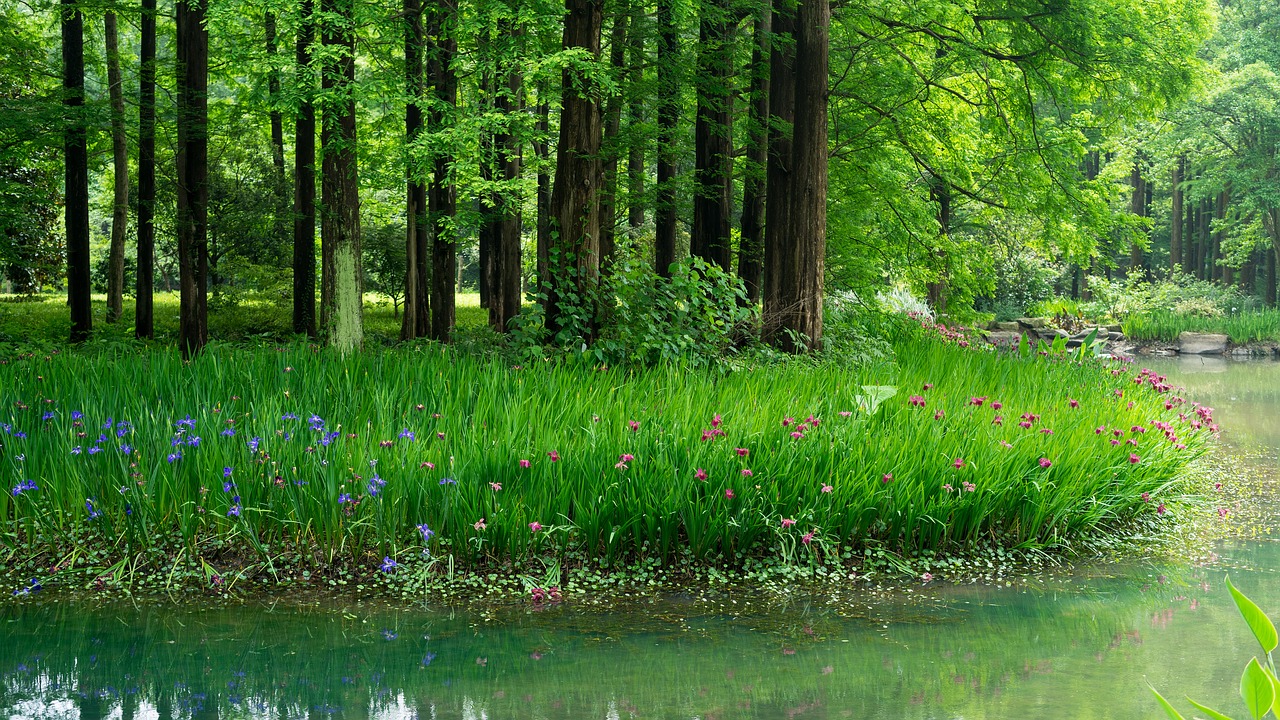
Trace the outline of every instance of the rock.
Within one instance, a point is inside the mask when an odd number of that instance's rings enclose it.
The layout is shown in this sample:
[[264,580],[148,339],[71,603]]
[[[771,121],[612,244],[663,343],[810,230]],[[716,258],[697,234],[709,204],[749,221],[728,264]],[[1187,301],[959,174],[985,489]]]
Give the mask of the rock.
[[994,330],[1012,332],[1018,332],[1022,329],[1018,322],[993,322],[991,329]]
[[1249,357],[1255,354],[1254,350],[1251,348],[1242,346],[1231,349],[1231,355],[1237,357]]
[[1005,331],[1001,330],[987,333],[986,338],[987,342],[999,346],[1016,346],[1020,338],[1020,333],[1013,331]]
[[1050,343],[1059,337],[1066,339],[1070,338],[1070,334],[1064,330],[1056,328],[1043,328],[1037,330],[1035,334],[1041,339]]
[[1115,342],[1121,341],[1125,339],[1124,333],[1117,331],[1108,331],[1106,338],[1108,341]]
[[1016,323],[1024,327],[1034,329],[1040,329],[1046,327],[1046,320],[1043,318],[1018,318]]
[[1224,334],[1212,334],[1184,332],[1179,335],[1177,350],[1180,354],[1197,355],[1211,355],[1224,353],[1227,349],[1228,337]]
[[1064,347],[1068,350],[1075,350],[1079,348],[1083,345],[1083,339],[1069,339]]
[[1113,324],[1105,326],[1109,332],[1116,333],[1122,333],[1123,329],[1122,325],[1118,324]]

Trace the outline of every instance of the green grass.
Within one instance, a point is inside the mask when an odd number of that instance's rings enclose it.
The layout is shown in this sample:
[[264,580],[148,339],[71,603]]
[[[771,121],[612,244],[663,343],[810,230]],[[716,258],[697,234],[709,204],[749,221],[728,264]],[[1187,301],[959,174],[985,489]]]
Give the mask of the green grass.
[[1182,315],[1169,311],[1158,311],[1127,317],[1122,324],[1125,335],[1134,340],[1172,342],[1177,340],[1180,333],[1188,331],[1193,332],[1226,334],[1233,344],[1241,345],[1253,342],[1271,342],[1280,341],[1280,309],[1263,309],[1256,311],[1229,315],[1213,318]]
[[[1060,356],[1023,358],[960,347],[930,334],[906,333],[897,339],[899,365],[852,369],[786,363],[733,373],[662,368],[640,372],[551,363],[521,368],[436,346],[339,356],[304,346],[249,350],[217,344],[189,364],[169,350],[79,352],[28,356],[0,365],[0,475],[8,488],[30,480],[40,489],[0,495],[3,541],[17,554],[78,545],[87,535],[113,552],[138,551],[175,534],[193,555],[235,546],[268,559],[286,548],[327,562],[414,557],[425,548],[417,525],[430,526],[429,552],[470,564],[572,550],[598,557],[731,557],[744,552],[775,552],[794,558],[849,543],[879,543],[900,550],[952,548],[995,538],[1009,545],[1046,546],[1115,527],[1183,496],[1182,474],[1203,443],[1178,417],[1179,405],[1123,366],[1077,365]],[[863,385],[894,385],[899,392],[870,413],[858,409]],[[1160,435],[1155,421],[1171,422],[1186,449]],[[1138,444],[1111,445],[1110,427]],[[1018,426],[1024,412],[1040,416],[1028,430]],[[796,430],[811,415],[821,422]]]
[[[69,335],[69,318],[64,295],[43,295],[30,299],[0,294],[0,342],[21,345],[59,346],[65,344]],[[260,298],[248,298],[234,305],[221,307],[214,301],[209,314],[209,330],[211,341],[240,342],[260,340],[286,341],[292,338],[291,306]],[[366,297],[364,322],[367,341],[373,344],[391,344],[399,339],[400,321],[389,299],[370,293]],[[94,339],[103,342],[133,342],[134,326],[134,298],[125,298],[122,320],[115,323],[106,323],[105,295],[93,295]],[[174,345],[178,335],[179,300],[177,293],[156,293],[154,311],[156,345]],[[459,294],[457,298],[456,321],[459,330],[465,332],[487,327],[487,311],[479,306],[479,294]]]

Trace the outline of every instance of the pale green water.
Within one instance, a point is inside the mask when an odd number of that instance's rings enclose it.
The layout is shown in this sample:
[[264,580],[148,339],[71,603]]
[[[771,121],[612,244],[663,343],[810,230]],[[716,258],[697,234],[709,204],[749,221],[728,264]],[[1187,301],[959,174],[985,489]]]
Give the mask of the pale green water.
[[[923,600],[897,600],[868,611],[864,604],[820,610],[804,608],[734,615],[677,598],[639,610],[603,615],[576,611],[571,604],[491,621],[418,609],[397,611],[262,605],[203,609],[152,605],[0,604],[0,717],[181,718],[618,718],[1014,718],[1129,719],[1162,717],[1144,683],[1145,678],[1173,697],[1185,693],[1243,717],[1235,689],[1253,643],[1222,585],[1226,572],[1265,609],[1280,615],[1280,543],[1232,543],[1220,549],[1221,564],[1206,568],[1132,566],[1100,569],[1033,589],[929,586]],[[1152,365],[1190,388],[1192,396],[1211,405],[1230,437],[1280,448],[1280,364],[1222,365],[1222,373],[1167,361]]]

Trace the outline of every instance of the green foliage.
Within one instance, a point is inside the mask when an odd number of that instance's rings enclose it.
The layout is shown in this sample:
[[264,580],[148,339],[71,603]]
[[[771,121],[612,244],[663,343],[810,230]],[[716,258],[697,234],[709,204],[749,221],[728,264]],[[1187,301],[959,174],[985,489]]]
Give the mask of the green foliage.
[[1008,321],[1027,316],[1029,309],[1051,297],[1053,292],[1052,282],[1056,273],[1055,269],[1031,251],[1023,250],[1006,256],[998,257],[994,265],[995,273],[994,290],[990,296],[980,297],[975,305],[977,310],[992,312],[998,321]]

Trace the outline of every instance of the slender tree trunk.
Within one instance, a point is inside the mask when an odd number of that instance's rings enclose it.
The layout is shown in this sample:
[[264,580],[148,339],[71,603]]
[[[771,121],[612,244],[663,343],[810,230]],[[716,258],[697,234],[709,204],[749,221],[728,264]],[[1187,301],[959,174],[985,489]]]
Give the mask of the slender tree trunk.
[[[454,285],[458,270],[454,222],[456,214],[456,188],[452,175],[453,157],[449,151],[436,154],[434,176],[430,191],[430,205],[433,228],[433,279],[430,303],[432,316],[431,337],[441,342],[450,342],[454,328],[456,299]],[[445,108],[433,111],[433,127],[451,126],[457,99],[457,81],[454,63],[457,47],[455,36],[457,24],[458,6],[456,0],[438,0],[435,22],[436,38],[431,65],[432,82],[435,88],[436,102]]]
[[206,0],[178,0],[177,7],[178,112],[177,117],[177,227],[180,274],[180,318],[179,345],[185,357],[196,355],[207,342],[207,309],[209,254],[207,231],[207,100],[208,36],[205,28]]
[[301,0],[296,45],[296,81],[300,102],[295,124],[294,214],[293,263],[293,332],[314,338],[316,334],[315,279],[315,229],[316,213],[315,160],[316,152],[315,135],[316,127],[314,106],[312,102],[313,90],[311,45],[314,40],[314,22],[312,0]]
[[794,161],[791,191],[791,225],[793,229],[789,267],[781,289],[787,311],[783,313],[781,325],[784,330],[777,338],[782,348],[790,352],[821,349],[823,324],[824,264],[826,240],[826,218],[828,138],[827,115],[829,62],[828,57],[828,39],[830,16],[829,0],[800,0],[795,27],[795,120],[792,151]]
[[155,178],[155,108],[156,38],[156,0],[142,0],[141,9],[138,181],[135,335],[138,339],[154,338],[153,288],[154,284],[154,234]]
[[634,15],[628,35],[628,91],[629,102],[627,183],[629,235],[633,241],[637,240],[645,221],[645,207],[644,200],[645,172],[644,168],[646,141],[642,134],[645,111],[644,97],[641,93],[645,61],[644,45],[645,37],[641,23],[644,16],[644,6],[636,2],[631,9]]
[[277,19],[275,13],[267,11],[264,17],[266,48],[269,66],[268,75],[268,97],[273,165],[279,178],[283,179],[285,174],[284,142],[282,113],[279,106],[281,89],[280,71],[277,67]]
[[[601,229],[600,234],[600,263],[602,270],[607,269],[613,258],[616,245],[618,168],[622,153],[620,136],[623,101],[622,91],[610,96],[604,112],[604,137],[602,145],[603,167],[603,191],[600,198]],[[629,15],[621,7],[615,16],[611,34],[610,65],[620,85],[626,76],[625,68]]]
[[743,174],[743,198],[738,273],[746,288],[748,304],[755,305],[760,301],[762,268],[764,256],[765,190],[766,169],[768,160],[769,82],[769,54],[771,50],[772,0],[763,0],[754,19],[750,93],[749,136],[746,151],[746,167]]
[[[930,178],[930,196],[938,206],[936,216],[940,237],[940,245],[949,237],[951,226],[951,211],[952,197],[950,184],[944,179],[935,176]],[[946,313],[948,296],[948,259],[945,249],[937,249],[932,253],[939,269],[939,278],[926,284],[927,302],[939,315]]]
[[732,151],[731,136],[732,91],[730,85],[731,53],[729,9],[723,1],[704,0],[699,31],[700,42],[695,131],[695,175],[693,225],[690,242],[692,255],[703,259],[727,272],[731,270],[732,255],[731,228]]
[[426,232],[426,185],[421,180],[421,174],[414,159],[416,152],[414,145],[423,128],[423,118],[420,104],[423,92],[423,54],[424,36],[420,0],[403,0],[405,24],[404,54],[406,72],[405,79],[407,95],[405,124],[406,130],[406,266],[404,292],[404,312],[400,336],[403,341],[420,336],[419,326],[426,314],[423,279],[420,275],[422,264],[418,255],[421,242],[418,234]]
[[1265,302],[1270,307],[1277,307],[1277,266],[1280,262],[1280,211],[1273,209],[1268,211],[1267,216],[1270,225],[1269,234],[1272,244],[1267,253],[1267,273],[1265,295]]
[[[595,318],[588,299],[598,280],[600,252],[600,205],[598,191],[602,184],[600,154],[601,133],[600,116],[595,99],[597,88],[590,72],[569,64],[562,72],[562,106],[555,175],[551,199],[551,215],[554,223],[550,272],[552,277],[546,316],[547,326],[555,336],[566,324],[571,311],[585,312],[589,318],[579,318],[589,322]],[[601,45],[603,0],[567,0],[562,48],[569,50],[581,48],[598,61]]]
[[[536,227],[536,270],[539,294],[545,298],[550,289],[551,282],[549,264],[551,216],[551,177],[548,171],[551,162],[549,142],[549,103],[542,102],[538,107],[537,137],[532,145],[539,162],[537,177],[536,206],[537,210]],[[538,93],[541,98],[546,91]]]
[[[491,189],[494,178],[493,170],[495,151],[493,129],[486,123],[480,127],[479,150],[479,175],[485,189],[479,192],[477,197],[479,214],[478,241],[478,290],[481,308],[490,308],[493,279],[496,272],[495,239],[497,232],[494,193]],[[478,108],[479,114],[488,115],[493,107],[494,85],[492,66],[488,64],[480,74]],[[478,55],[488,55],[487,61],[492,62],[492,50],[486,52],[483,47]]]
[[1225,190],[1218,193],[1214,213],[1214,219],[1218,224],[1216,229],[1212,229],[1212,258],[1211,262],[1212,274],[1212,279],[1216,281],[1223,281],[1226,273],[1226,268],[1221,262],[1221,246],[1223,235],[1222,223],[1225,219],[1228,202],[1228,194]]
[[[1145,216],[1146,182],[1142,174],[1141,161],[1135,160],[1131,173],[1130,181],[1132,189],[1130,212],[1140,218]],[[1143,248],[1136,240],[1131,242],[1128,272],[1130,276],[1143,271]]]
[[1180,156],[1172,172],[1171,184],[1172,188],[1172,202],[1170,232],[1170,258],[1171,268],[1176,271],[1181,267],[1183,260],[1183,240],[1182,236],[1183,214],[1183,193],[1181,184],[1185,170],[1186,161],[1185,156]]
[[89,241],[87,153],[87,129],[83,112],[84,98],[83,15],[77,0],[62,0],[60,17],[63,64],[63,102],[67,116],[64,132],[65,190],[65,227],[67,251],[68,299],[71,320],[70,341],[75,344],[87,340],[92,330]]
[[678,30],[674,12],[674,0],[657,0],[657,23],[659,28],[658,73],[658,119],[655,215],[655,269],[661,277],[670,277],[670,266],[676,262],[676,165],[678,150],[677,128],[680,111],[679,82]]
[[356,121],[356,106],[353,93],[355,62],[354,0],[322,0],[321,7],[323,19],[321,37],[327,53],[322,76],[324,99],[322,111],[322,159],[323,170],[322,257],[324,306],[322,312],[328,343],[345,353],[358,349],[363,342],[361,242],[359,212]]
[[[490,322],[497,332],[509,332],[509,321],[521,312],[522,266],[521,251],[522,229],[521,203],[515,189],[521,172],[520,142],[513,126],[521,106],[522,86],[522,73],[515,60],[507,60],[501,66],[499,90],[495,100],[496,109],[507,121],[502,130],[495,138],[497,154],[497,167],[504,184],[503,192],[495,194],[494,212],[497,218],[496,247],[497,271],[493,279],[492,296],[490,304]],[[514,46],[519,31],[509,20],[504,30]]]
[[775,5],[772,21],[772,47],[770,65],[769,131],[766,185],[766,221],[762,295],[763,299],[762,332],[764,341],[776,345],[785,341],[780,336],[787,315],[793,311],[784,292],[785,280],[795,272],[792,266],[794,237],[792,218],[791,189],[793,181],[793,125],[796,109],[795,43],[793,36],[796,20],[795,10],[788,2]]
[[128,176],[128,149],[125,128],[125,113],[123,93],[123,84],[118,47],[116,15],[112,12],[104,12],[104,24],[111,118],[113,159],[113,205],[111,238],[108,258],[107,303],[106,321],[110,323],[118,321],[123,312],[124,274],[124,256],[127,227],[129,183]]

